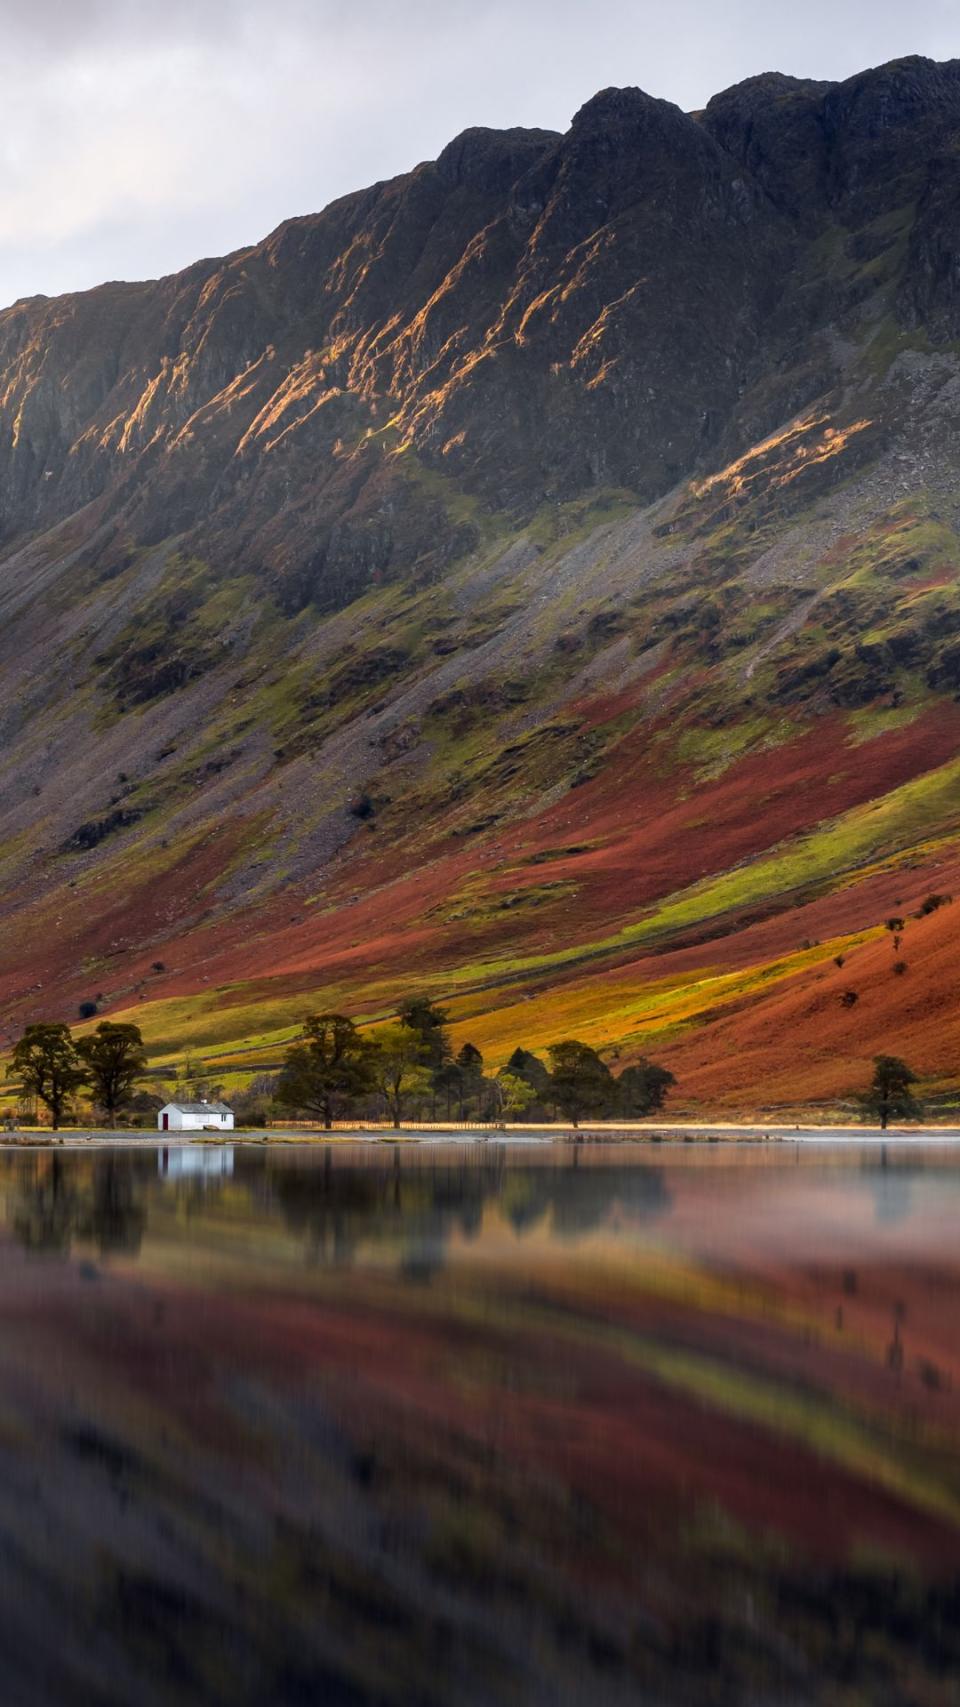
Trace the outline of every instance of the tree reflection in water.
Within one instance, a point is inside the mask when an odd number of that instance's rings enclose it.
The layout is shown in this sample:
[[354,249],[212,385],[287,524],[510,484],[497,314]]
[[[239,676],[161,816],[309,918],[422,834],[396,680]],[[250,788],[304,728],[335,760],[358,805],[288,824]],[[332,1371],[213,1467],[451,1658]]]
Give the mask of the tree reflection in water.
[[137,1255],[147,1222],[146,1193],[155,1173],[151,1158],[111,1152],[82,1161],[54,1152],[19,1158],[10,1219],[16,1238],[30,1251],[69,1255],[75,1240],[93,1244],[101,1254],[118,1253]]
[[[500,1148],[488,1159],[430,1165],[394,1152],[391,1165],[362,1166],[336,1161],[328,1149],[320,1166],[265,1168],[261,1156],[240,1157],[236,1177],[263,1213],[280,1215],[288,1227],[304,1236],[311,1261],[327,1266],[351,1265],[360,1246],[394,1251],[402,1271],[411,1278],[425,1278],[443,1264],[449,1239],[455,1232],[470,1241],[480,1232],[486,1210],[493,1205],[517,1234],[544,1226],[559,1240],[583,1235],[604,1224],[615,1209],[634,1220],[655,1218],[669,1207],[669,1196],[660,1169],[580,1166],[578,1154],[558,1165],[508,1165]],[[31,1251],[68,1254],[76,1240],[93,1244],[102,1255],[138,1253],[153,1205],[172,1195],[215,1213],[216,1192],[224,1182],[214,1170],[159,1178],[152,1153],[114,1152],[87,1157],[66,1156],[57,1150],[18,1158],[10,1220],[17,1239]]]
[[634,1220],[649,1220],[665,1212],[671,1200],[661,1170],[650,1167],[580,1166],[578,1155],[560,1165],[508,1163],[502,1149],[489,1160],[430,1165],[395,1153],[390,1169],[333,1164],[329,1151],[321,1169],[278,1171],[264,1182],[264,1193],[278,1202],[289,1226],[307,1235],[312,1260],[331,1265],[350,1265],[360,1246],[397,1250],[402,1270],[409,1278],[424,1279],[443,1265],[448,1242],[454,1232],[471,1241],[481,1230],[486,1209],[494,1206],[518,1234],[546,1224],[557,1239],[574,1238],[602,1226],[615,1209]]

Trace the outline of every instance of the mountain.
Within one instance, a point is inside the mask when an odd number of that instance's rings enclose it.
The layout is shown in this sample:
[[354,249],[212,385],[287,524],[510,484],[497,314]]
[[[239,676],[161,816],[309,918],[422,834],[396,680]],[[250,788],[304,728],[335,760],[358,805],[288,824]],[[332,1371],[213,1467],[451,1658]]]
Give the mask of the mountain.
[[573,1033],[624,1061],[652,1052],[678,1075],[678,1107],[794,1107],[856,1088],[878,1049],[905,1054],[944,1102],[959,1085],[960,870],[960,66],[907,58],[834,85],[765,74],[724,92],[693,116],[633,88],[603,91],[579,111],[567,132],[467,130],[434,161],[282,226],[261,244],[162,280],[19,302],[0,314],[0,968],[6,1042],[27,1018],[76,1015],[80,1003],[137,1017],[161,1060],[195,1050],[227,1077],[274,1062],[309,1004],[380,1017],[413,987],[441,996],[491,1062]]

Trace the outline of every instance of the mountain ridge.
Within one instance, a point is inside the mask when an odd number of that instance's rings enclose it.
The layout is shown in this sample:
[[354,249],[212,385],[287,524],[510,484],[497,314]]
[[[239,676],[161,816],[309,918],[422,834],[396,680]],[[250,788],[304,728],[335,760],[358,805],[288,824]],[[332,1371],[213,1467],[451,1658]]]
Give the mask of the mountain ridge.
[[[307,996],[378,1016],[413,979],[428,983],[487,1046],[505,1049],[504,1012],[538,1044],[574,1025],[613,1051],[664,1050],[693,1105],[720,1104],[777,1083],[779,1102],[843,1094],[903,1010],[921,1069],[948,1095],[957,1039],[921,966],[889,979],[881,908],[898,905],[910,860],[913,910],[952,879],[953,694],[960,691],[960,384],[952,227],[960,121],[960,64],[907,59],[834,85],[764,74],[717,96],[696,116],[633,89],[600,91],[563,133],[468,129],[433,161],[280,226],[262,242],[160,280],[20,303],[0,313],[0,977],[9,1025],[94,998],[103,1012],[137,1012],[156,1047],[273,1059]],[[764,1026],[778,1001],[802,1013],[797,1061],[721,1047],[728,1026]],[[826,1059],[815,1005],[830,982],[842,1047]],[[807,907],[853,949],[804,931],[790,935]],[[854,1005],[840,1007],[850,953],[866,968]],[[690,957],[719,1003],[689,1003]],[[913,934],[955,933],[949,907]],[[751,961],[759,931],[777,974]],[[631,967],[607,995],[603,965]]]

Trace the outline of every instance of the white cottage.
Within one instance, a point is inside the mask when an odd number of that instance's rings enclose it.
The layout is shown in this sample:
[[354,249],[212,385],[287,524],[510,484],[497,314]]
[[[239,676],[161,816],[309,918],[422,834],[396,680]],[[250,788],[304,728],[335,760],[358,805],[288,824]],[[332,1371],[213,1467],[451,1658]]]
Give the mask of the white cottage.
[[234,1129],[234,1113],[225,1103],[202,1100],[198,1102],[170,1102],[158,1111],[158,1131],[228,1131]]

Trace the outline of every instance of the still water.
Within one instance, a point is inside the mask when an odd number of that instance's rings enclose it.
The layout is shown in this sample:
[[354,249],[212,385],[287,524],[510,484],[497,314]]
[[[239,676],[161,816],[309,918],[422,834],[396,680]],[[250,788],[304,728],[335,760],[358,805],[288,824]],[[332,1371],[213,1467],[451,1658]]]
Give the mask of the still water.
[[787,1144],[767,1147],[276,1149],[0,1153],[0,1697],[5,1707],[160,1707],[223,1703],[232,1707],[614,1703],[957,1703],[960,1690],[960,1153],[906,1147],[814,1151]]

